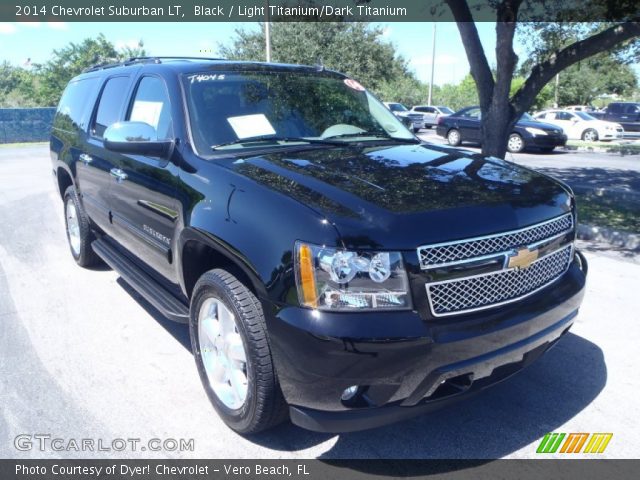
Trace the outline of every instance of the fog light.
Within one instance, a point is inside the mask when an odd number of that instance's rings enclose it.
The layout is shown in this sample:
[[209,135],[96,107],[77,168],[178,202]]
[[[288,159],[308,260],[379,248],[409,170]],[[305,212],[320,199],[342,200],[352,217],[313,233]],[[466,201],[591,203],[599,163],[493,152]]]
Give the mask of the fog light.
[[359,387],[356,385],[354,385],[349,387],[344,390],[341,396],[341,400],[346,401],[352,400],[356,395],[358,392]]

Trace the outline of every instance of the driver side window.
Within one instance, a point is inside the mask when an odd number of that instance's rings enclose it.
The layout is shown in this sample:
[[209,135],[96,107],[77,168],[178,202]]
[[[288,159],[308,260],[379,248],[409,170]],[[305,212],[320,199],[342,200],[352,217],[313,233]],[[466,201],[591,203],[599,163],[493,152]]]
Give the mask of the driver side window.
[[173,128],[170,103],[166,89],[163,80],[157,77],[147,76],[141,79],[138,85],[135,95],[127,120],[134,121],[144,122],[152,126],[157,130],[158,140],[165,140],[173,138]]

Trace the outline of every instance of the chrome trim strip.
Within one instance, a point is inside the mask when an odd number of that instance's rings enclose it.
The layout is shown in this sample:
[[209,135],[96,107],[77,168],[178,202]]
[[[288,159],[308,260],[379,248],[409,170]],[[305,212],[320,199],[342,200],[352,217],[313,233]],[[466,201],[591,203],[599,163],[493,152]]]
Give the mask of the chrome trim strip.
[[573,218],[573,214],[569,212],[540,223],[531,225],[524,228],[487,235],[444,242],[433,244],[422,245],[417,248],[417,252],[421,270],[427,270],[447,266],[451,266],[509,254],[512,250],[504,252],[487,254],[480,257],[475,257],[436,264],[432,264],[424,265],[421,259],[421,250],[459,244],[463,244],[516,234],[540,227],[557,221],[567,217],[571,217],[571,224],[570,228],[552,237],[546,238],[527,246],[529,247],[535,247],[542,244],[560,237],[569,233],[575,228]]
[[570,259],[565,269],[555,278],[534,290],[523,295],[499,302],[469,309],[455,311],[443,313],[435,313],[432,299],[429,287],[435,285],[439,285],[464,280],[481,277],[485,277],[502,274],[518,268],[509,268],[486,274],[480,274],[437,282],[427,283],[425,285],[429,305],[431,313],[434,317],[441,317],[464,314],[496,307],[515,302],[528,297],[549,286],[561,278],[567,272],[571,265],[575,254],[574,250],[575,246],[572,244],[562,247],[539,258],[530,265],[535,264],[549,256],[560,252],[566,248],[570,248]]

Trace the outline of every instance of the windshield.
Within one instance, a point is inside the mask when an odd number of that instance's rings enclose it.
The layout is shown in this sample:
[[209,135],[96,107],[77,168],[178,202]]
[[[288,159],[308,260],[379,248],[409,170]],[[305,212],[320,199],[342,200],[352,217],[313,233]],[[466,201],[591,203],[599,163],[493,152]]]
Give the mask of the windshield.
[[538,120],[533,118],[530,114],[525,112],[526,113],[523,113],[519,120],[520,121],[538,121]]
[[596,118],[585,112],[579,111],[575,111],[577,112],[572,112],[583,120],[587,121],[591,121],[596,120]]
[[441,106],[437,108],[439,109],[441,113],[450,115],[454,113],[454,111],[447,107],[446,107]]
[[381,137],[396,140],[416,141],[414,137],[386,107],[355,81],[330,74],[295,72],[209,72],[185,75],[183,79],[189,110],[189,120],[197,150],[202,154],[211,154],[211,150],[225,149],[240,149],[264,147],[265,142],[275,146],[297,143],[319,143],[334,144],[338,142],[369,141],[380,141]]
[[389,105],[389,109],[394,112],[401,112],[409,110],[403,105],[399,103],[390,103]]

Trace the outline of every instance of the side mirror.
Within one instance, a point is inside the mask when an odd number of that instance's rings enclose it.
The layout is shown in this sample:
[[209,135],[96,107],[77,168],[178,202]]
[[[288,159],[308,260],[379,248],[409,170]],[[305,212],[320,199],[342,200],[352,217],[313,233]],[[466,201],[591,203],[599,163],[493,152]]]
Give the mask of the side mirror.
[[107,149],[113,151],[127,154],[142,155],[156,157],[163,157],[167,156],[173,143],[171,140],[158,140],[156,129],[145,122],[131,121],[126,122],[118,122],[108,127],[104,133],[104,144]]

